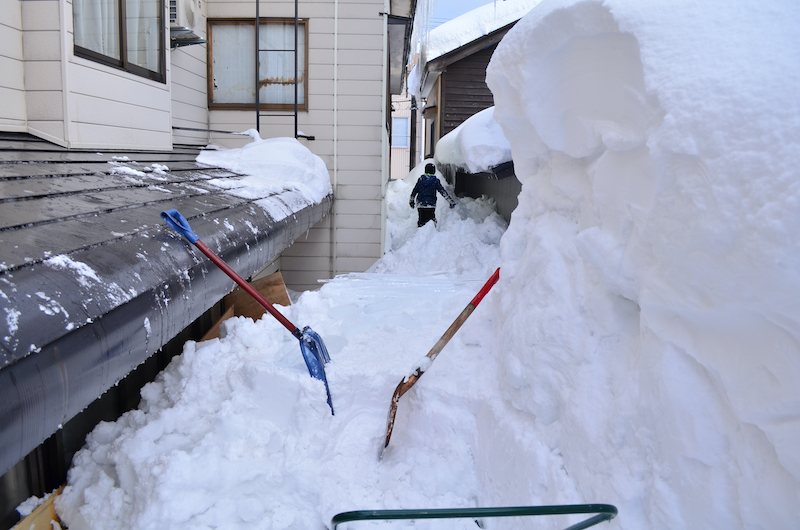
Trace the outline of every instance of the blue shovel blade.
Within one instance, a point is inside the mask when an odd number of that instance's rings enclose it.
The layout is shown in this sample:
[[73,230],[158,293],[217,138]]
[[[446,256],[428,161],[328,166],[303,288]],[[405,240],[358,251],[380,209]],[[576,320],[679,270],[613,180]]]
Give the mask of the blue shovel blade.
[[324,364],[330,360],[330,358],[324,343],[319,335],[308,327],[303,330],[302,338],[300,340],[301,351],[309,372],[311,376],[323,382],[325,385],[327,396],[327,400],[333,415],[333,409],[330,392],[324,368]]
[[330,361],[330,357],[326,347],[321,337],[308,326],[303,329],[303,339],[310,344],[310,348],[314,351],[318,359],[324,364],[328,363]]

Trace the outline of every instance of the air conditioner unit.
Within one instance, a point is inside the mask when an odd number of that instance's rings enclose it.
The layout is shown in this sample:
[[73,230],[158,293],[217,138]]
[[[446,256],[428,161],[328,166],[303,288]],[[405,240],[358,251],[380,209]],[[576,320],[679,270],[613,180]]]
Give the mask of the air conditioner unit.
[[169,0],[170,27],[178,27],[194,31],[197,25],[200,23],[202,12],[201,0]]
[[171,43],[173,48],[194,44],[206,43],[206,41],[200,38],[197,31],[202,21],[202,7],[201,0],[169,0],[169,15]]

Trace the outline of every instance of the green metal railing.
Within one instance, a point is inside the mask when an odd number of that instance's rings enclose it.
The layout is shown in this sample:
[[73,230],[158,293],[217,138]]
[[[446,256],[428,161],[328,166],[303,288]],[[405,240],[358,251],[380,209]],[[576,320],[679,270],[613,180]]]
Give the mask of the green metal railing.
[[331,519],[332,530],[336,530],[340,524],[348,522],[374,520],[402,520],[425,519],[464,518],[476,518],[577,514],[598,514],[578,523],[570,526],[564,530],[581,530],[612,519],[617,515],[618,511],[615,506],[603,504],[587,504],[583,505],[569,505],[514,507],[468,508],[417,510],[390,510],[356,511],[344,512],[336,515]]

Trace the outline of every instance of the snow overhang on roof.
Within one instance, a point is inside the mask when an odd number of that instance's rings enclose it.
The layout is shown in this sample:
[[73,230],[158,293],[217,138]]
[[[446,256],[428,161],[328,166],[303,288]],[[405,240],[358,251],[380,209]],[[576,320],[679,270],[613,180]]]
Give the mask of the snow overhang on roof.
[[[150,356],[233,289],[236,285],[192,246],[161,222],[160,211],[177,207],[205,243],[247,279],[329,213],[333,198],[329,194],[318,204],[303,203],[291,190],[246,198],[237,197],[207,182],[212,179],[241,179],[240,174],[195,163],[197,151],[176,149],[173,153],[104,153],[67,151],[41,141],[0,138],[0,198],[4,203],[0,216],[0,442],[0,471],[1,475],[70,419]],[[122,168],[134,169],[145,176],[135,176]],[[139,162],[117,162],[127,157]]]
[[425,72],[443,72],[447,66],[463,59],[477,52],[500,42],[505,34],[518,22],[514,21],[506,25],[446,53],[431,59],[428,59],[425,65]]
[[449,65],[474,53],[499,42],[511,27],[542,0],[505,0],[483,5],[435,28],[431,31],[422,49],[418,66],[419,91],[410,88],[410,91],[426,97],[436,78]]

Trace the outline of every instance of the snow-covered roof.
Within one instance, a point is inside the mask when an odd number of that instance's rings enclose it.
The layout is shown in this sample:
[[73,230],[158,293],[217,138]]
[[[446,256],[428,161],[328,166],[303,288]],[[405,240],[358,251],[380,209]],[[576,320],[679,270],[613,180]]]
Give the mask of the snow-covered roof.
[[[517,21],[542,0],[502,0],[489,3],[464,14],[431,30],[421,47],[419,60],[417,64],[409,75],[408,81],[409,93],[418,96],[425,93],[430,87],[432,80],[428,82],[425,70],[428,63],[492,33]],[[423,83],[428,88],[423,88]]]
[[197,163],[197,148],[178,148],[168,153],[70,151],[25,135],[4,135],[0,140],[0,150],[25,163],[3,164],[0,170],[4,208],[0,220],[0,363],[0,474],[6,471],[58,428],[190,324],[234,288],[233,282],[161,221],[159,212],[176,207],[191,223],[194,231],[244,277],[250,277],[329,212],[333,201],[325,163],[292,138],[257,141],[242,149],[210,152]]
[[542,0],[496,0],[462,15],[431,30],[426,43],[423,44],[422,53],[425,61],[430,61],[473,41],[519,19],[531,10],[531,9]]
[[445,165],[454,167],[460,170],[475,173],[485,172],[501,164],[512,160],[511,147],[500,126],[493,118],[494,107],[490,107],[472,116],[452,131],[444,136],[437,142],[435,158],[439,165]]

